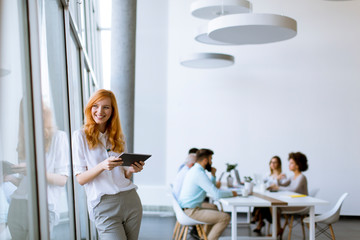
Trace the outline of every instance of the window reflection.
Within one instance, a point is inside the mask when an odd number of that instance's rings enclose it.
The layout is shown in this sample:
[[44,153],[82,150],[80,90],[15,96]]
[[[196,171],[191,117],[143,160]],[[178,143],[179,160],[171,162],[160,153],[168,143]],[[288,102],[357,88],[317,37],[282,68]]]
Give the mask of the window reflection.
[[[0,119],[0,226],[0,239],[27,239],[29,235],[29,222],[34,219],[27,206],[33,202],[35,193],[30,191],[30,184],[33,180],[33,176],[28,176],[27,167],[34,163],[34,158],[29,149],[33,147],[30,137],[32,130],[29,126],[30,125],[31,113],[29,106],[29,95],[25,87],[29,82],[29,74],[28,49],[27,37],[26,5],[25,1],[0,0],[0,112],[4,113]],[[21,142],[19,136],[23,136]]]
[[[70,1],[70,10],[62,3],[66,1],[56,0],[39,1],[37,12],[33,9],[28,11],[27,6],[35,6],[29,1],[7,0],[0,0],[0,111],[3,115],[0,119],[0,240],[17,239],[37,239],[44,232],[38,233],[46,227],[38,224],[43,224],[42,213],[38,208],[47,209],[51,239],[75,239],[75,233],[79,239],[90,239],[90,232],[86,206],[86,199],[83,188],[74,184],[71,176],[69,140],[70,132],[69,119],[74,130],[82,126],[82,100],[95,89],[95,84],[86,67],[85,77],[81,75],[81,68],[85,66],[97,70],[84,56],[83,52],[87,52],[90,59],[91,53],[86,51],[93,48],[96,42],[94,36],[85,31],[91,27],[97,28],[89,22],[95,17],[84,11],[95,5],[84,1]],[[35,48],[31,51],[35,57],[32,66],[34,75],[38,75],[39,67],[41,72],[41,79],[30,79],[30,71],[29,48],[28,44],[29,36],[35,36],[33,43],[37,46],[40,39],[41,54]],[[36,92],[41,87],[42,106],[32,105],[32,91]],[[39,40],[36,32],[29,33],[27,27],[38,23],[33,17],[38,17],[40,34]],[[75,23],[79,32],[75,32],[63,16],[69,16],[71,21]],[[40,152],[45,156],[45,162],[40,163],[42,156],[35,162],[35,154]],[[34,113],[38,116],[43,116],[43,125],[38,121],[33,122]],[[43,140],[44,146],[35,145],[35,136],[38,144],[39,139]],[[39,203],[44,201],[47,196],[47,206],[39,206]],[[27,11],[34,21],[28,23]],[[84,41],[79,42],[76,35],[81,32],[80,36]],[[83,85],[86,81],[92,82],[85,89]],[[42,136],[38,136],[39,130],[43,126]],[[41,58],[41,67],[38,63],[37,57]],[[75,227],[74,216],[76,216],[77,224]],[[86,36],[93,38],[86,41]],[[65,30],[70,37],[66,38]],[[37,202],[36,196],[42,200]],[[69,106],[71,111],[71,116],[69,116]],[[40,164],[37,169],[35,163]],[[37,95],[34,100],[39,100]],[[94,9],[90,14],[94,15]],[[70,15],[64,14],[70,11]]]
[[28,211],[28,195],[29,188],[28,183],[30,182],[29,178],[27,174],[27,170],[26,166],[31,159],[27,158],[25,140],[25,126],[24,111],[23,100],[20,104],[19,116],[18,139],[17,151],[18,155],[18,159],[17,163],[9,163],[9,171],[4,172],[4,183],[9,187],[5,193],[9,198],[8,223],[7,221],[8,226],[12,239],[27,239],[29,234],[29,227],[27,215]]
[[67,80],[65,40],[63,7],[60,0],[47,0],[45,2],[46,32],[42,32],[46,41],[42,42],[42,47],[47,50],[47,75],[41,80],[44,121],[44,147],[46,154],[46,170],[48,205],[48,214],[50,235],[51,239],[72,239],[75,233],[71,231],[74,222],[72,216],[72,203],[73,199],[72,194],[72,184],[68,177],[70,176],[69,169],[70,164],[69,137],[67,93]]
[[44,129],[44,146],[46,154],[46,168],[47,190],[48,201],[49,221],[50,233],[52,240],[54,237],[54,226],[59,224],[61,210],[65,210],[67,213],[67,205],[65,206],[67,198],[65,188],[69,174],[69,147],[68,138],[65,132],[57,129],[53,119],[53,114],[48,106],[44,103],[43,107]]
[[[58,130],[54,122],[51,110],[45,103],[43,109],[44,137],[44,144],[46,163],[47,192],[48,202],[49,224],[51,236],[52,239],[53,228],[59,223],[62,198],[65,194],[65,187],[69,173],[69,147],[68,138],[65,132]],[[7,187],[5,192],[7,196],[11,196],[9,200],[8,226],[12,239],[27,239],[29,230],[28,218],[24,214],[28,212],[28,185],[29,181],[27,173],[27,156],[25,146],[24,119],[23,114],[23,102],[21,102],[20,109],[19,129],[18,158],[18,164],[4,163],[7,166],[4,177],[4,181]]]

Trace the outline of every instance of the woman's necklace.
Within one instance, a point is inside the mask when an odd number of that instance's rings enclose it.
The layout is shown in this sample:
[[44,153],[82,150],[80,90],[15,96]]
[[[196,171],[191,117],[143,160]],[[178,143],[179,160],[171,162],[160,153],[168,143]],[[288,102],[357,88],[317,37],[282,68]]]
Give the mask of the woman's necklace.
[[105,145],[102,140],[101,138],[100,142],[101,144],[106,151],[107,157],[111,157],[110,156],[111,147],[109,146],[108,146],[107,142],[108,144],[108,140],[106,136],[103,136],[103,137],[105,141]]

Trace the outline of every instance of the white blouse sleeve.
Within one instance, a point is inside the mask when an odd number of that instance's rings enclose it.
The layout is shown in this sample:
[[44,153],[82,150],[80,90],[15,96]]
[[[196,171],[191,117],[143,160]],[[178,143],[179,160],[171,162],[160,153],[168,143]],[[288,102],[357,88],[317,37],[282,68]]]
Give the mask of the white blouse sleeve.
[[85,144],[87,144],[86,140],[82,133],[82,130],[78,130],[73,133],[72,144],[73,165],[73,170],[75,176],[87,170],[87,163],[86,161],[84,152],[85,148]]

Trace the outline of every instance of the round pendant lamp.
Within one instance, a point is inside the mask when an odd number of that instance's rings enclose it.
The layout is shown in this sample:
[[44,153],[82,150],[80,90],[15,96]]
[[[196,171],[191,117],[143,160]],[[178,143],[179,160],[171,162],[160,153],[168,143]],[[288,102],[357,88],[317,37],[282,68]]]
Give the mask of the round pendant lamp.
[[199,18],[206,19],[213,19],[222,15],[232,14],[247,13],[251,10],[251,5],[248,1],[244,0],[197,0],[191,4],[190,10],[192,15]]
[[232,44],[231,44],[214,40],[209,37],[207,31],[207,24],[205,25],[203,25],[198,28],[195,36],[195,40],[199,42],[204,44],[215,45],[234,45]]
[[216,53],[194,53],[183,57],[180,62],[183,66],[193,68],[218,68],[230,66],[230,65],[234,64],[234,57],[231,55]]
[[281,15],[257,13],[242,13],[244,14],[223,15],[208,22],[208,35],[212,40],[234,44],[262,44],[286,40],[295,37],[297,33],[297,24],[294,19]]

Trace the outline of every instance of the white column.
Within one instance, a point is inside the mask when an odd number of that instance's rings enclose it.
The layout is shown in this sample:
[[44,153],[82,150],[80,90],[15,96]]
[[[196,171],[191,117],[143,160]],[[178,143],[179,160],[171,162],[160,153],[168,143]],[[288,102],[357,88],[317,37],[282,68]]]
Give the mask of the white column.
[[126,139],[127,149],[129,152],[133,152],[134,137],[134,103],[135,81],[135,56],[136,34],[136,10],[137,0],[112,0],[112,10],[111,33],[111,89],[115,94],[117,99],[121,123]]

